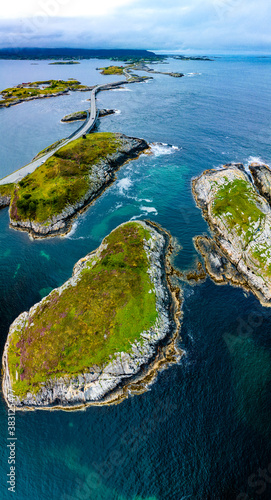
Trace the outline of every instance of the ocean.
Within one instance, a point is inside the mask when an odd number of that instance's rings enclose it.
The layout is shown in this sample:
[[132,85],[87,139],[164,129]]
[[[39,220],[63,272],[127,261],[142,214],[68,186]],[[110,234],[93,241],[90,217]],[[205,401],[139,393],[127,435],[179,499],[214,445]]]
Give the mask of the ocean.
[[[16,493],[8,492],[8,415],[3,396],[0,403],[1,474],[0,499],[24,500],[271,500],[271,309],[263,308],[254,296],[231,286],[218,286],[208,279],[200,285],[183,283],[183,319],[178,343],[184,354],[180,362],[159,373],[155,381],[144,394],[130,397],[118,405],[94,407],[79,412],[41,411],[16,413]],[[0,210],[0,298],[1,346],[3,350],[10,324],[16,317],[69,278],[76,261],[96,248],[109,232],[124,221],[150,218],[170,231],[179,249],[173,264],[183,272],[195,267],[198,257],[193,245],[193,236],[208,233],[208,228],[194,202],[191,192],[191,179],[207,168],[215,168],[232,161],[248,164],[254,158],[271,164],[271,57],[220,56],[211,61],[183,61],[169,58],[166,64],[153,65],[154,70],[183,72],[186,76],[180,79],[158,74],[148,82],[128,85],[119,90],[100,92],[97,96],[98,107],[118,109],[118,113],[99,119],[98,130],[124,133],[130,136],[141,137],[152,143],[152,153],[126,164],[118,171],[116,182],[77,220],[71,233],[65,237],[31,241],[27,234],[8,228],[8,209]],[[73,132],[80,125],[60,123],[63,116],[74,111],[87,109],[90,93],[78,92],[67,96],[33,101],[0,110],[0,135],[1,139],[0,178],[28,163],[41,149]],[[76,78],[87,85],[116,80],[115,76],[102,76],[95,68],[108,65],[111,61],[89,60],[70,66],[49,65],[47,61],[6,61],[0,60],[0,88],[37,80]]]

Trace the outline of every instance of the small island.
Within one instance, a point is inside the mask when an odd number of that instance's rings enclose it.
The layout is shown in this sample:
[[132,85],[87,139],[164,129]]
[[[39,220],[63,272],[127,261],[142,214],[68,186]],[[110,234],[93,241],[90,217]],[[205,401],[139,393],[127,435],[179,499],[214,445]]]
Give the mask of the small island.
[[206,56],[189,56],[177,55],[172,57],[175,59],[185,61],[214,61],[214,59],[212,59]]
[[[71,122],[84,120],[87,118],[88,114],[89,113],[85,110],[83,111],[79,111],[69,114],[65,116],[61,119],[61,122],[65,123],[69,123]],[[99,118],[102,117],[104,117],[115,113],[116,111],[113,109],[100,109],[99,112]]]
[[101,68],[97,68],[97,70],[102,70],[101,74],[105,75],[124,74],[129,82],[129,81],[140,78],[142,79],[146,79],[149,77],[137,77],[139,76],[130,72],[135,71],[133,70],[139,71],[143,71],[148,73],[157,74],[161,74],[171,76],[177,78],[183,77],[184,75],[183,73],[175,72],[167,72],[157,71],[153,69],[146,65],[145,61],[135,62],[131,64],[127,64],[125,67],[121,66],[110,66]]
[[271,306],[271,209],[270,205],[271,181],[271,171],[267,166],[253,163],[249,168],[251,176],[245,171],[243,164],[230,164],[219,170],[207,170],[200,176],[192,181],[192,189],[197,205],[201,210],[212,232],[212,238],[200,236],[195,238],[195,246],[204,258],[206,270],[216,283],[231,283],[253,292],[264,306]]
[[117,74],[118,75],[122,75],[123,73],[124,67],[122,66],[116,66],[112,65],[107,67],[97,68],[97,69],[101,70],[101,74],[106,75],[113,75]]
[[49,63],[47,64],[52,65],[67,65],[80,64],[80,62],[79,61],[75,61],[71,60],[72,61],[57,61]]
[[34,238],[54,236],[67,233],[71,228],[74,217],[100,195],[108,185],[115,180],[115,172],[128,160],[135,158],[141,153],[148,149],[148,144],[142,139],[133,138],[117,133],[93,133],[72,141],[58,150],[39,167],[16,184],[6,184],[0,186],[0,208],[10,204],[9,214],[10,218],[10,226],[19,230],[26,231]]
[[75,409],[93,404],[104,404],[121,399],[129,393],[129,387],[139,380],[141,388],[150,381],[150,373],[156,373],[160,366],[179,360],[180,353],[175,346],[175,339],[180,327],[179,319],[180,293],[170,285],[169,274],[173,272],[168,260],[171,250],[171,239],[169,234],[151,222],[127,222],[118,227],[104,239],[98,249],[80,260],[74,268],[72,277],[59,288],[55,289],[27,312],[22,313],[11,325],[3,354],[3,393],[8,404],[8,394],[13,391],[16,409]]
[[50,80],[24,83],[20,84],[15,87],[7,88],[0,92],[3,98],[0,102],[0,107],[7,107],[31,100],[58,96],[67,94],[70,91],[88,91],[93,89],[93,87],[83,85],[77,80],[71,79],[67,81],[61,80]]

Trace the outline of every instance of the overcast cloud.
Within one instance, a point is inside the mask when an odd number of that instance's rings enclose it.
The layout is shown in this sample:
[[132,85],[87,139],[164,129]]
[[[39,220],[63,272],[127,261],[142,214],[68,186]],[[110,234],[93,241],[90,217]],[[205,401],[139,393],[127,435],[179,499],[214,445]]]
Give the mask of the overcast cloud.
[[195,51],[257,51],[271,52],[271,33],[270,29],[271,11],[271,0],[122,0],[104,0],[96,3],[92,0],[40,0],[37,4],[36,0],[14,1],[1,9],[0,34],[0,47],[24,46],[104,48],[143,48],[169,52],[176,51],[184,52],[188,50]]

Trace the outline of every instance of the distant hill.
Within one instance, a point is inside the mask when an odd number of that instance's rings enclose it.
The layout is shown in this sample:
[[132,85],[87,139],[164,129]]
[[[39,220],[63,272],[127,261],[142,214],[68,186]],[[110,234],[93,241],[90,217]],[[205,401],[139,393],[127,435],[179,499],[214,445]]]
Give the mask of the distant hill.
[[124,60],[136,59],[162,59],[162,57],[158,56],[153,52],[147,50],[127,49],[92,49],[70,48],[4,48],[0,50],[0,59],[81,59],[100,58]]

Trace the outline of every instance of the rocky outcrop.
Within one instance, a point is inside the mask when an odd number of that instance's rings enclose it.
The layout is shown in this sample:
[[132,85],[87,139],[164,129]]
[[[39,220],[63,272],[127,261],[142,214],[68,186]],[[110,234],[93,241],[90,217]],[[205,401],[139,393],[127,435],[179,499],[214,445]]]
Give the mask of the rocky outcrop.
[[11,197],[11,195],[0,195],[0,208],[2,208],[6,207],[10,205]]
[[72,113],[65,116],[61,119],[61,122],[71,122],[81,120],[85,120],[87,117],[87,111],[77,111],[79,112]]
[[65,209],[59,214],[41,223],[30,220],[17,220],[12,215],[13,211],[11,206],[9,211],[10,215],[10,226],[17,229],[29,232],[33,238],[53,236],[66,233],[70,231],[72,227],[72,220],[80,211],[84,209],[103,192],[106,187],[115,180],[115,172],[127,161],[136,157],[142,152],[149,148],[145,140],[126,136],[121,134],[115,134],[121,145],[116,153],[108,156],[90,168],[90,173],[88,178],[89,182],[89,189],[82,198],[72,205],[67,205]]
[[271,172],[270,168],[266,165],[262,164],[252,163],[249,167],[249,169],[252,175],[255,184],[258,189],[260,194],[267,200],[270,205],[271,203]]
[[[92,366],[85,372],[73,377],[52,378],[47,380],[37,394],[28,393],[22,400],[18,396],[14,396],[14,403],[17,409],[55,408],[59,409],[67,407],[76,408],[93,404],[110,402],[116,397],[115,393],[116,389],[120,397],[128,383],[133,383],[140,377],[147,374],[151,364],[157,356],[160,346],[172,337],[173,333],[178,331],[179,323],[177,319],[174,295],[169,286],[167,275],[166,260],[170,246],[169,235],[149,222],[137,222],[150,232],[150,239],[144,241],[144,247],[149,264],[148,274],[155,290],[156,306],[158,317],[153,327],[141,333],[140,340],[133,343],[129,352],[118,352],[114,360],[106,362],[101,366]],[[73,276],[59,288],[53,291],[40,302],[32,307],[29,312],[22,313],[13,323],[10,328],[3,356],[3,394],[8,404],[8,395],[12,389],[11,377],[9,373],[8,356],[9,345],[13,333],[24,329],[30,317],[42,310],[45,303],[57,294],[59,295],[70,286],[74,287],[81,278],[85,269],[100,259],[101,253],[105,246],[103,241],[99,248],[79,261],[74,268]]]
[[68,88],[65,90],[48,94],[42,94],[34,96],[28,97],[22,99],[18,98],[11,101],[5,100],[0,101],[0,108],[8,107],[16,105],[21,103],[39,99],[42,99],[54,97],[66,95],[71,91],[77,91],[82,92],[89,91],[93,90],[93,86],[91,87],[87,86],[83,88],[74,89],[72,88]]
[[[230,164],[219,170],[207,170],[200,176],[192,181],[192,188],[195,200],[209,225],[214,239],[204,238],[195,238],[196,247],[204,257],[207,271],[216,282],[230,281],[252,291],[265,306],[271,306],[271,209],[265,198],[259,194],[242,164]],[[267,167],[251,165],[250,169],[255,179],[257,174],[257,185],[260,191],[268,198],[269,169]]]
[[[80,111],[64,116],[61,120],[61,122],[67,123],[65,122],[71,122],[81,120],[85,120],[87,117],[87,111]],[[113,109],[100,109],[99,112],[99,117],[103,117],[115,113],[115,110]]]

